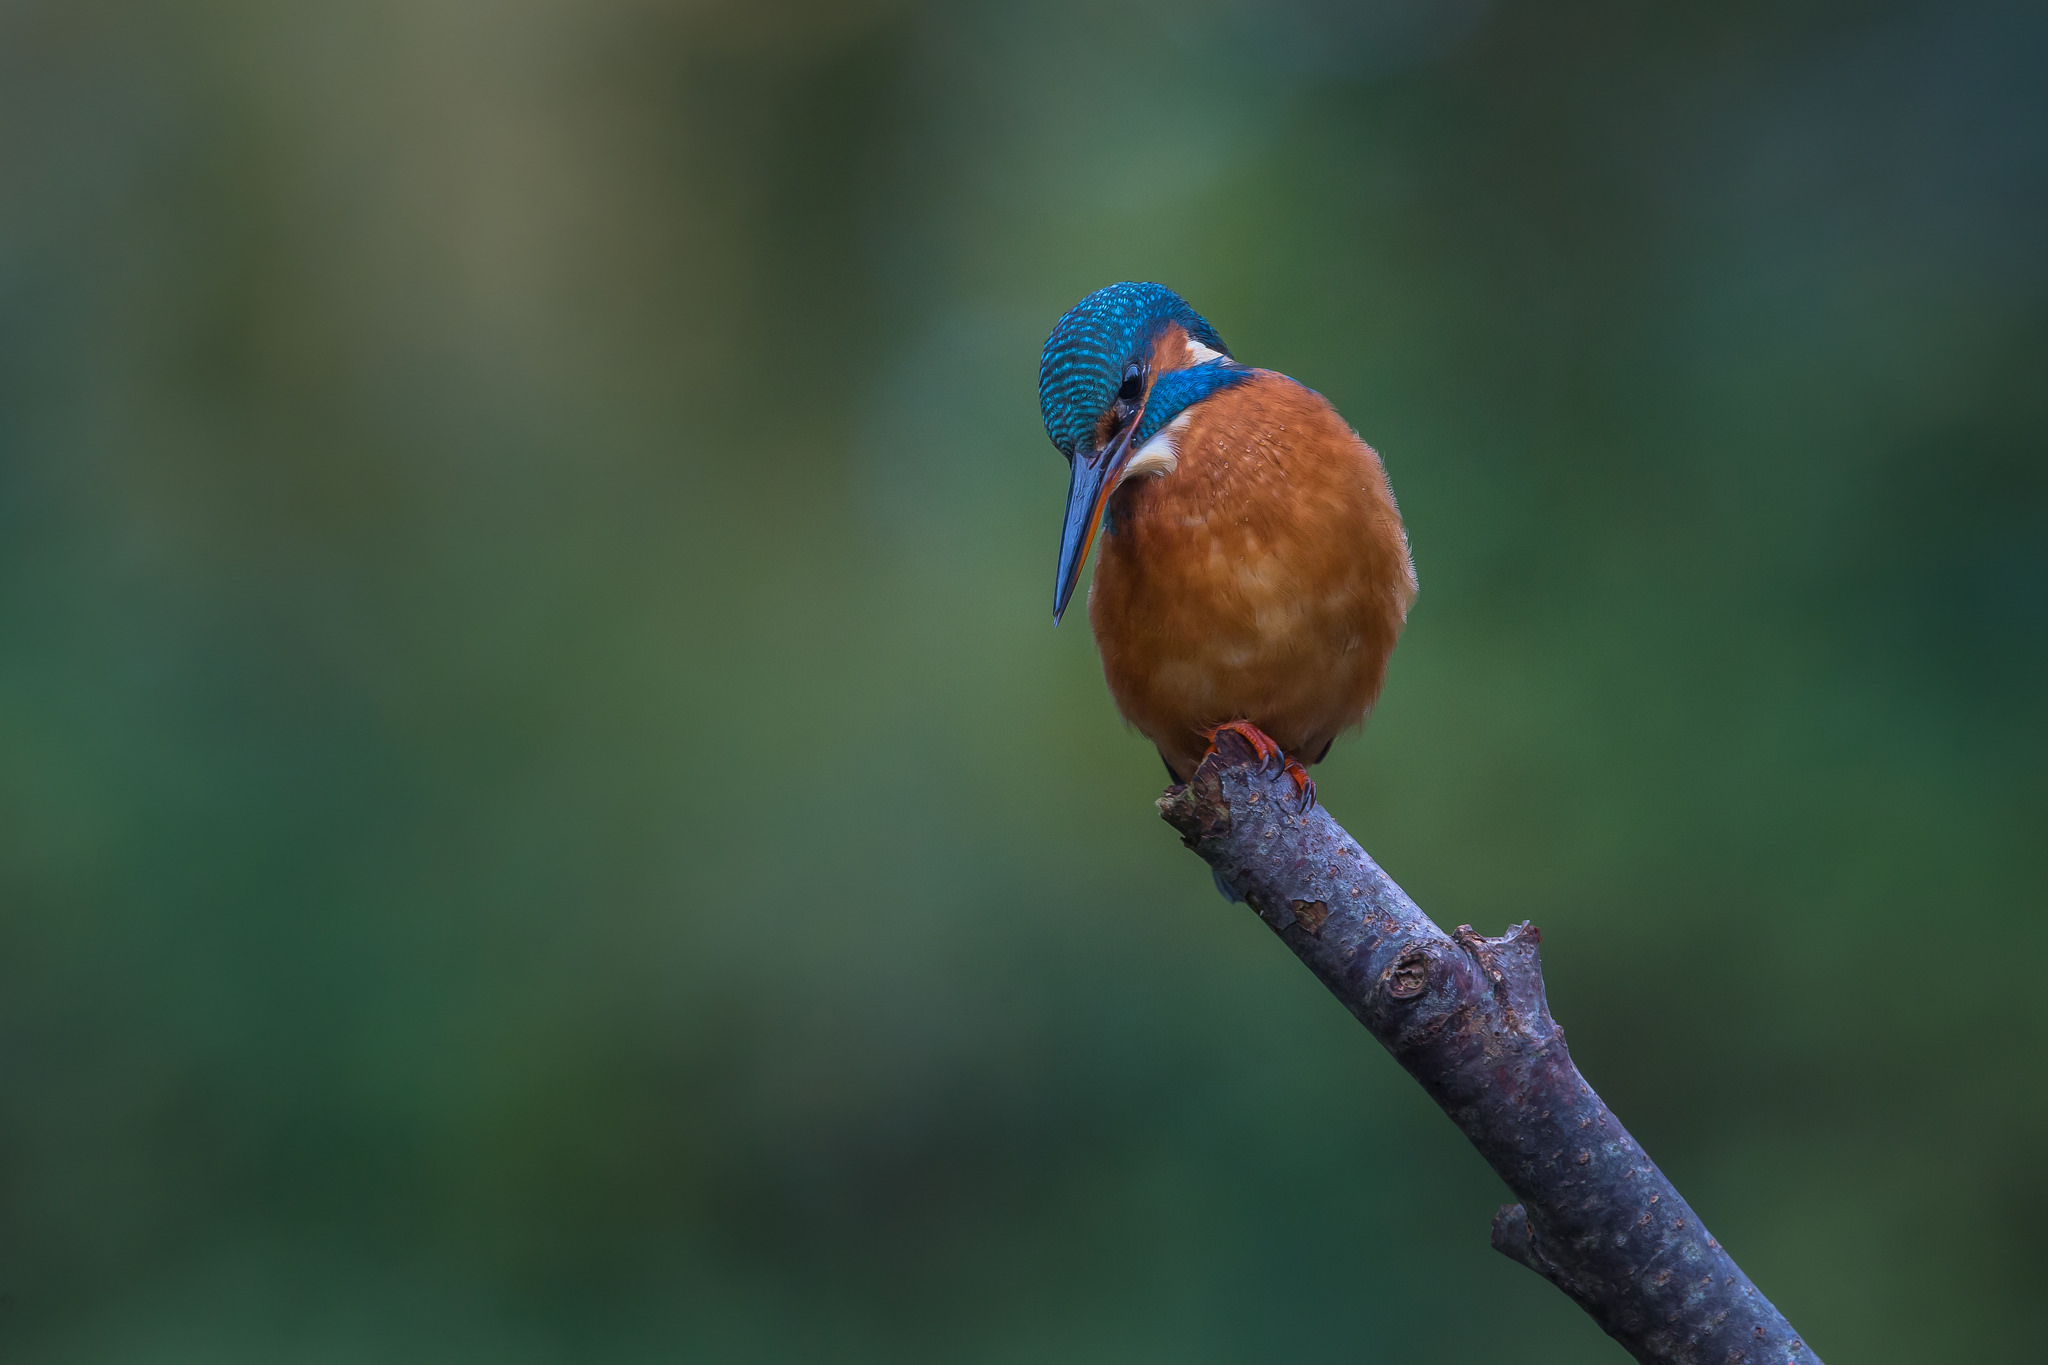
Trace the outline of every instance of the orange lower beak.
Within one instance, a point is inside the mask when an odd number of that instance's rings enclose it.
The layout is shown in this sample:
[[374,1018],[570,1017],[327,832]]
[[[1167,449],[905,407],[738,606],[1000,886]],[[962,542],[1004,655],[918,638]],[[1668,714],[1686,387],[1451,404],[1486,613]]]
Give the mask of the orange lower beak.
[[1143,419],[1143,408],[1099,451],[1077,452],[1072,461],[1072,471],[1056,579],[1054,622],[1057,626],[1076,588],[1095,535],[1102,522],[1106,504],[1131,453],[1131,442]]

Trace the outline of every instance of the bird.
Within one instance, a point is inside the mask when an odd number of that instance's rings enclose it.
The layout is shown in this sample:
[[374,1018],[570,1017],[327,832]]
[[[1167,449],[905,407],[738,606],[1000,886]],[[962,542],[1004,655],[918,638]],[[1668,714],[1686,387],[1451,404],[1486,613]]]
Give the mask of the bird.
[[1155,746],[1173,783],[1186,783],[1223,733],[1234,732],[1261,760],[1283,764],[1304,812],[1316,802],[1307,768],[1324,759],[1337,735],[1363,722],[1380,694],[1388,663],[1418,590],[1408,537],[1382,460],[1323,396],[1284,374],[1239,363],[1213,327],[1176,292],[1158,283],[1122,282],[1092,292],[1057,319],[1040,356],[1039,393],[1046,434],[1071,466],[1057,568],[1054,625],[1064,616],[1100,532],[1088,614],[1108,688],[1121,716]]

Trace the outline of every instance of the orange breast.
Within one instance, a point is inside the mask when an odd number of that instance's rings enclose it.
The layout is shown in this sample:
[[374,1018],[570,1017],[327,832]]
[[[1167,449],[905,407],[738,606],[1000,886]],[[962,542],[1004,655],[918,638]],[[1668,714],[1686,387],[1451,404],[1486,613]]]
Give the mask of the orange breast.
[[1380,460],[1323,398],[1281,375],[1260,370],[1255,378],[1189,409],[1173,473],[1132,479],[1113,495],[1111,529],[1102,539],[1088,609],[1109,687],[1122,715],[1153,742],[1179,777],[1189,776],[1207,748],[1203,730],[1228,720],[1249,719],[1304,764],[1318,760],[1336,734],[1362,720],[1379,693],[1386,666],[1416,589],[1405,533]]

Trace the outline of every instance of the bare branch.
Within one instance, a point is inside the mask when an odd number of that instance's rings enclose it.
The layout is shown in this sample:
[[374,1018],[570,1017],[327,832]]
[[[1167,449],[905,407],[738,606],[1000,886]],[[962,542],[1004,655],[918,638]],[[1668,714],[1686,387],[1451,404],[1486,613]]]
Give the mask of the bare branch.
[[1446,936],[1320,807],[1300,814],[1292,782],[1227,731],[1188,785],[1168,790],[1160,812],[1433,1097],[1522,1202],[1502,1207],[1493,1222],[1492,1244],[1560,1288],[1639,1361],[1689,1365],[1818,1365],[1818,1359],[1738,1266],[1581,1076],[1547,1007],[1534,927],[1524,922],[1500,938],[1484,938],[1465,926]]

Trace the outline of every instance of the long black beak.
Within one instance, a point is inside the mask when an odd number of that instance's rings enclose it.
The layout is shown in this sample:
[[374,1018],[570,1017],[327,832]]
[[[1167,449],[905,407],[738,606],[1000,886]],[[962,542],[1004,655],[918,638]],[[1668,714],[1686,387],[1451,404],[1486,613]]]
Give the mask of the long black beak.
[[1100,451],[1078,449],[1074,456],[1057,572],[1054,622],[1057,626],[1075,590],[1095,535],[1102,522],[1105,503],[1131,453],[1131,440],[1143,421],[1142,407]]

